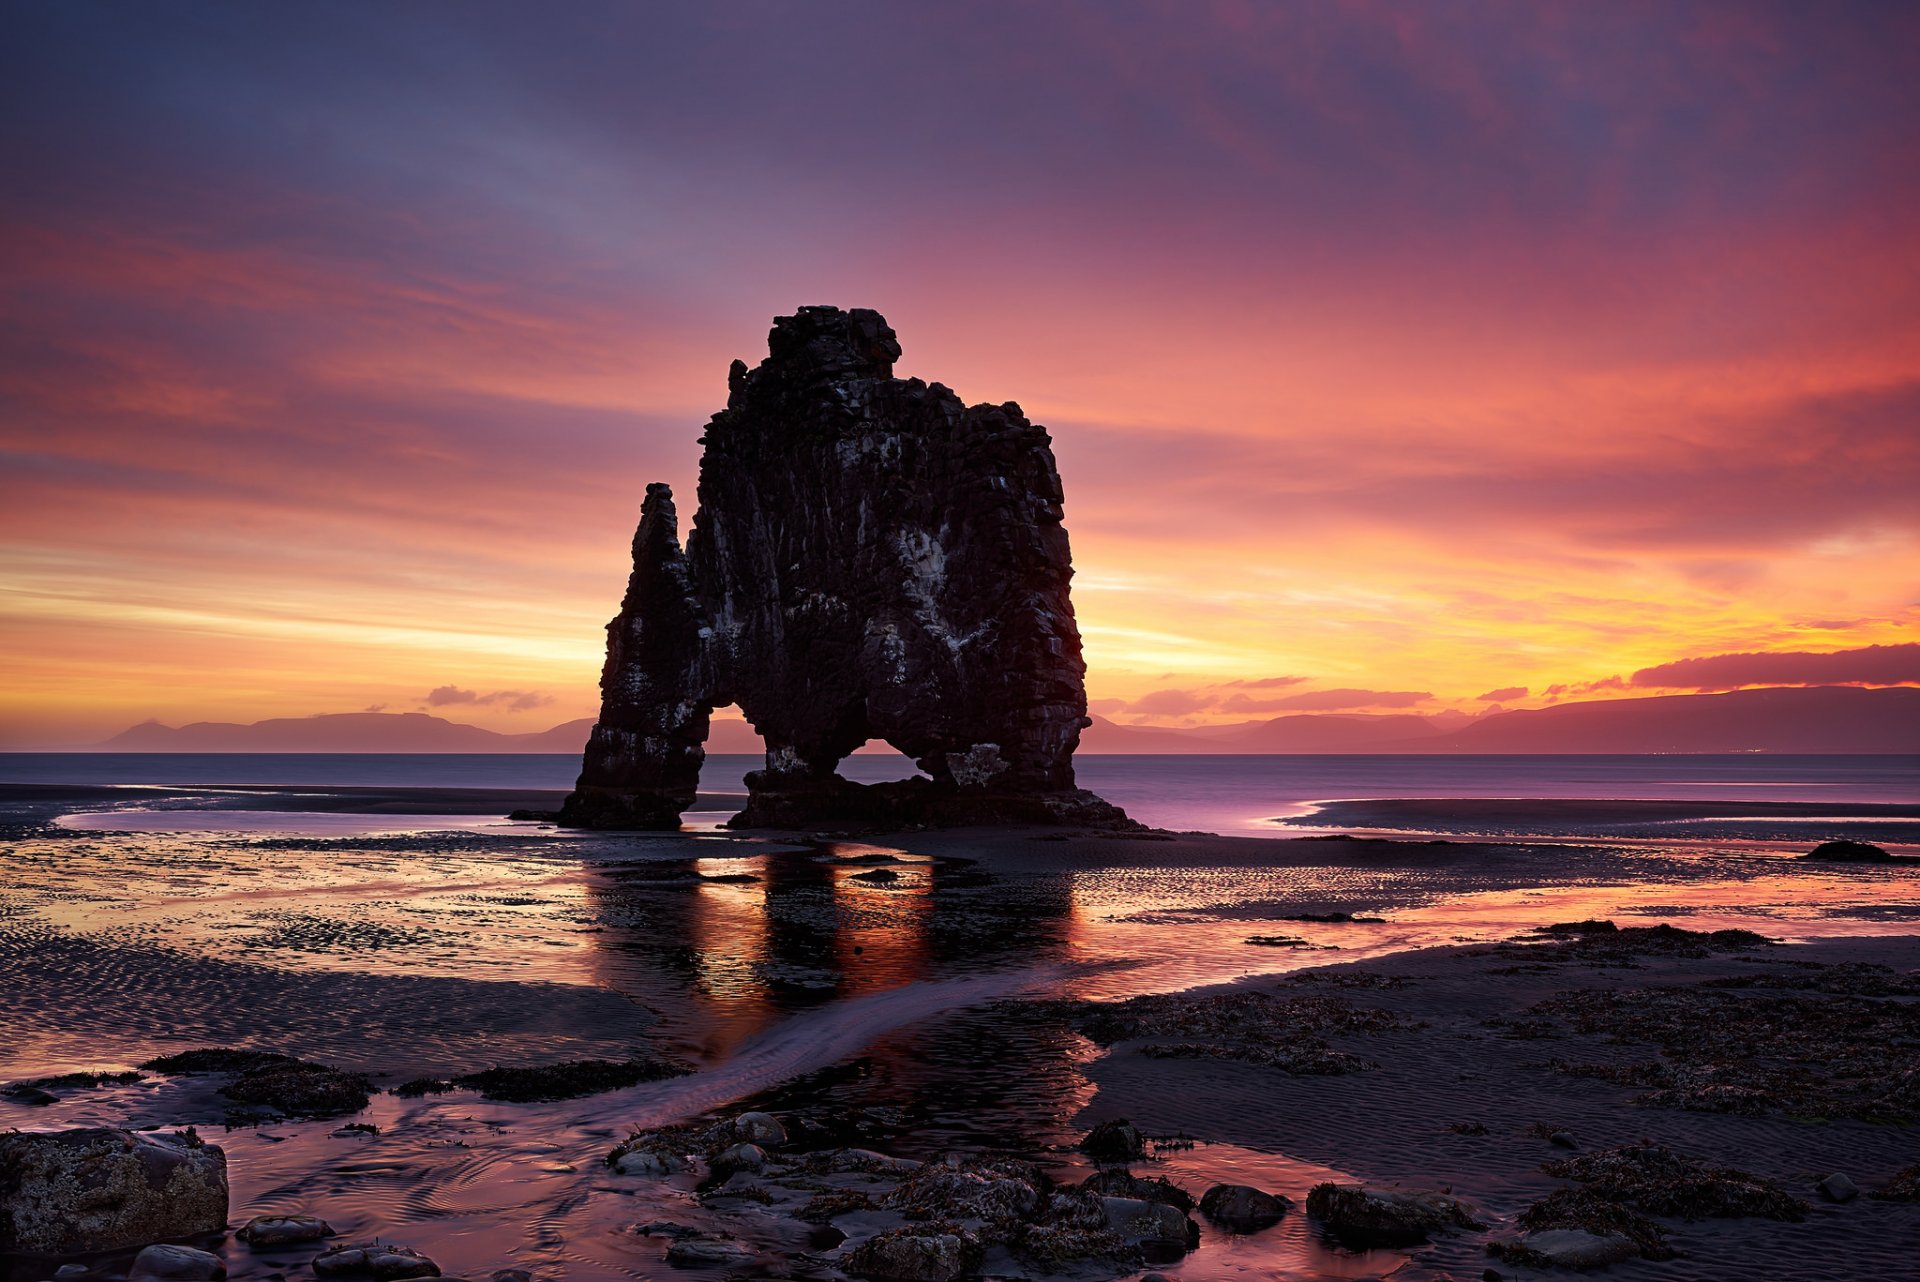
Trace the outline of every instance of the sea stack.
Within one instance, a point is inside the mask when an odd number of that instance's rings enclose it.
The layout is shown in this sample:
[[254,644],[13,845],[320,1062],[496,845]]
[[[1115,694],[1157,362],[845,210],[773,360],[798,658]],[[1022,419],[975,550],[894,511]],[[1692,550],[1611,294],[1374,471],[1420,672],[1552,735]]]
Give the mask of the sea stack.
[[[1118,808],[1075,786],[1072,757],[1086,720],[1084,661],[1068,588],[1072,573],[1061,486],[1048,435],[1013,403],[967,406],[946,386],[892,376],[901,348],[885,319],[873,310],[814,306],[775,320],[765,361],[731,365],[727,406],[706,427],[695,517],[683,551],[669,487],[647,487],[626,597],[609,627],[601,712],[561,823],[590,828],[673,829],[694,800],[711,709],[734,703],[767,742],[766,768],[748,775],[749,803],[731,823],[741,827],[885,826],[1034,823],[1135,827]],[[838,777],[837,763],[868,740],[884,741],[913,759],[929,778],[863,787]]]

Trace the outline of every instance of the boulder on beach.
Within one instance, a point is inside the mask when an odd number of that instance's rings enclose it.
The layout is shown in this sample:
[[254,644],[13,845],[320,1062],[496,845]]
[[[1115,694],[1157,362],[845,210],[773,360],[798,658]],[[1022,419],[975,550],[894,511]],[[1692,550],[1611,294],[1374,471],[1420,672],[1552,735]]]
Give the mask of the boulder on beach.
[[770,1114],[758,1111],[749,1111],[733,1119],[734,1130],[742,1140],[764,1147],[776,1147],[787,1143],[787,1134],[784,1126]]
[[1342,1185],[1329,1182],[1314,1186],[1307,1195],[1307,1211],[1327,1233],[1346,1245],[1364,1248],[1414,1245],[1428,1241],[1433,1232],[1451,1228],[1480,1229],[1486,1227],[1468,1204],[1445,1194],[1373,1190],[1357,1185]]
[[316,1278],[344,1278],[352,1282],[371,1277],[376,1282],[392,1282],[397,1279],[441,1277],[441,1270],[431,1259],[403,1245],[376,1242],[338,1246],[314,1258],[312,1266]]
[[1834,1172],[1818,1182],[1816,1188],[1822,1197],[1829,1202],[1838,1203],[1850,1202],[1859,1196],[1860,1189],[1845,1173]]
[[1163,1262],[1176,1259],[1198,1245],[1198,1226],[1177,1208],[1165,1203],[1132,1198],[1106,1197],[1101,1200],[1106,1226],[1130,1245],[1137,1246],[1148,1259]]
[[1835,840],[1822,843],[1801,858],[1810,860],[1847,862],[1890,862],[1895,858],[1890,852],[1876,845],[1850,840]]
[[1522,1259],[1538,1259],[1550,1267],[1577,1270],[1603,1268],[1635,1257],[1641,1253],[1632,1239],[1620,1233],[1598,1234],[1579,1229],[1563,1228],[1528,1233],[1521,1239]]
[[236,1238],[257,1249],[302,1244],[322,1240],[334,1234],[333,1228],[323,1219],[306,1215],[263,1215],[254,1217],[236,1233]]
[[229,1195],[225,1152],[203,1141],[190,1128],[178,1134],[137,1133],[118,1128],[98,1127],[43,1133],[0,1133],[0,1189],[6,1190],[5,1214],[0,1216],[0,1250],[61,1254],[133,1248],[165,1239],[222,1231],[226,1224]]
[[723,1181],[736,1172],[758,1172],[766,1167],[769,1155],[757,1144],[742,1142],[726,1148],[711,1159],[710,1167],[715,1179]]
[[214,1282],[227,1276],[227,1266],[218,1256],[206,1251],[180,1245],[158,1244],[143,1248],[134,1259],[127,1282]]
[[1095,1171],[1078,1186],[1084,1191],[1102,1196],[1130,1197],[1148,1201],[1162,1202],[1186,1212],[1195,1208],[1195,1198],[1186,1190],[1162,1176],[1148,1177],[1138,1176],[1123,1168],[1111,1167]]
[[1099,1124],[1093,1128],[1080,1144],[1080,1149],[1095,1160],[1120,1162],[1136,1159],[1142,1155],[1145,1141],[1141,1132],[1123,1117]]
[[703,1268],[740,1266],[753,1259],[753,1250],[730,1238],[704,1234],[696,1234],[679,1238],[671,1243],[666,1253],[666,1263],[676,1268]]
[[1236,1233],[1249,1233],[1258,1231],[1279,1222],[1292,1205],[1288,1199],[1249,1186],[1220,1184],[1208,1189],[1200,1201],[1200,1210],[1208,1219]]
[[965,1231],[942,1231],[911,1227],[878,1234],[851,1251],[839,1263],[841,1269],[852,1276],[874,1282],[955,1282],[977,1271],[983,1254],[979,1241]]

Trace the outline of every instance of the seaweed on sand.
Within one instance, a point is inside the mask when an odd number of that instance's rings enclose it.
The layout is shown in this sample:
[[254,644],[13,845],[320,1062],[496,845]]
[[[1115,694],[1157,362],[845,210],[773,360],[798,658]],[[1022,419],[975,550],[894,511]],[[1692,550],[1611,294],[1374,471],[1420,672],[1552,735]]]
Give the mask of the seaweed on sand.
[[453,1085],[477,1091],[486,1099],[509,1102],[532,1102],[568,1099],[686,1075],[691,1071],[683,1065],[658,1059],[634,1059],[624,1061],[580,1060],[535,1066],[501,1066],[453,1078]]
[[1761,1177],[1734,1168],[1710,1166],[1649,1142],[1547,1162],[1541,1169],[1550,1175],[1580,1181],[1593,1196],[1651,1215],[1676,1217],[1688,1220],[1757,1217],[1798,1223],[1807,1213],[1808,1205]]

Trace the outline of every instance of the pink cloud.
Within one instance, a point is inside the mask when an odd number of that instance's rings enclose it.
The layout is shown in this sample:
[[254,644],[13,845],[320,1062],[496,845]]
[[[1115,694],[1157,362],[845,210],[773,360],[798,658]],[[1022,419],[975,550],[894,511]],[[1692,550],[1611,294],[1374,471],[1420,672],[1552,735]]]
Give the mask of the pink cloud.
[[1725,690],[1746,686],[1836,684],[1891,685],[1920,683],[1920,642],[1872,646],[1833,652],[1761,652],[1725,654],[1684,659],[1635,671],[1630,680],[1633,686],[1701,690]]

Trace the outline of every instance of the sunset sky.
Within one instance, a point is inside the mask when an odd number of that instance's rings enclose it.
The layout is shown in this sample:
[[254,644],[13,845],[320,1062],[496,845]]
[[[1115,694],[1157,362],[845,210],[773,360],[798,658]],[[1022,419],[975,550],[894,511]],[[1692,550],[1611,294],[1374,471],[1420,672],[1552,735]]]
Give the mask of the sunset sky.
[[1427,711],[1805,680],[1920,682],[1920,7],[1909,4],[1380,4],[90,4],[7,4],[0,28],[0,747],[89,741],[150,717],[173,723],[387,708],[528,731],[587,714],[645,482],[672,481],[689,515],[701,425],[724,402],[728,361],[760,359],[771,317],[812,302],[879,308],[901,335],[900,373],[944,381],[970,401],[1016,400],[1055,435],[1095,709],[1121,720],[1226,720],[1310,710]]

